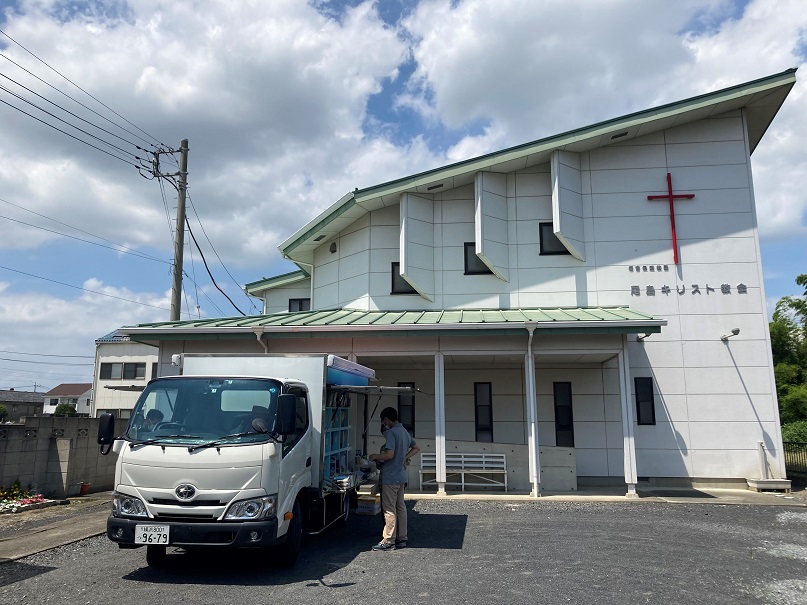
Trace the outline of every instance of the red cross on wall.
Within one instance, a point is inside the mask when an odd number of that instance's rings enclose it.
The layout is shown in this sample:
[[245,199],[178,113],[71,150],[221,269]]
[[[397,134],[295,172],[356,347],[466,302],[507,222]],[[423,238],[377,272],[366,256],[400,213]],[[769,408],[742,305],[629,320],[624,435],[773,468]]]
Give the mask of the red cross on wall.
[[676,232],[674,208],[674,200],[679,199],[691,199],[696,196],[693,194],[673,194],[671,174],[667,172],[667,194],[663,195],[648,195],[647,200],[657,200],[666,199],[669,203],[670,220],[671,226],[672,240],[674,264],[678,265],[679,259]]

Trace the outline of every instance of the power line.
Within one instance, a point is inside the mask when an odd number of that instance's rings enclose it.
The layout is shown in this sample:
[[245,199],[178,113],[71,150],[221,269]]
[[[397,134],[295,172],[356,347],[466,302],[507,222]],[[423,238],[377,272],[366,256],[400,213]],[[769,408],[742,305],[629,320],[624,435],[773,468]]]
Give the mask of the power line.
[[[9,372],[31,374],[42,375],[44,371],[40,370],[36,371],[32,370],[25,370],[13,368],[0,367],[0,371]],[[69,374],[65,373],[61,373],[47,372],[46,375],[49,376],[58,376],[74,378],[79,375],[81,375],[81,372],[77,371]]]
[[56,357],[73,358],[94,359],[94,356],[70,355],[43,354],[39,353],[31,353],[14,351],[4,350],[0,350],[0,353],[23,355],[45,357]]
[[[93,138],[108,146],[125,154],[131,155],[136,160],[143,161],[147,161],[131,152],[107,141],[71,123],[48,111],[31,101],[13,92],[4,86],[0,85],[0,89],[49,116],[84,134]],[[15,106],[5,103],[14,108],[18,110]],[[52,125],[41,120],[39,120],[50,126]]]
[[101,292],[88,289],[29,273],[10,268],[2,265],[0,265],[0,269],[3,269],[28,276],[75,289],[107,297],[148,307],[161,310],[170,310],[170,309],[133,300],[124,298]]
[[[135,128],[161,145],[163,145],[159,140],[134,124],[112,109],[88,92],[58,71],[14,39],[10,37],[7,33],[0,29],[0,33],[6,37],[54,72],[70,83],[105,108],[110,111],[118,117],[122,119],[128,124]],[[65,93],[62,93],[89,110],[92,111],[101,117],[105,117],[100,114],[85,106]],[[117,125],[116,126],[128,132],[127,130]],[[33,76],[42,81],[39,77]],[[103,118],[113,123],[107,118]],[[29,73],[33,74],[27,70],[24,70]],[[12,61],[15,65],[19,65]],[[50,86],[56,90],[55,87]]]
[[19,360],[15,359],[0,357],[0,360],[14,362],[32,364],[37,364],[55,366],[94,366],[94,363],[66,363],[62,362],[40,361]]
[[20,224],[52,233],[75,240],[115,251],[121,253],[128,254],[156,262],[164,263],[170,265],[170,261],[155,258],[130,249],[120,249],[117,247],[108,246],[97,242],[94,242],[80,238],[28,223],[2,215],[0,215],[0,218],[15,222]]
[[[134,249],[97,235],[69,224],[59,221],[48,216],[20,206],[0,197],[0,201],[25,211],[67,227],[114,245],[116,251],[121,252],[129,250],[133,254],[142,256],[147,259],[170,264],[170,261],[166,261],[140,252]],[[66,237],[74,237],[67,234]],[[60,233],[52,232],[61,235],[65,235]],[[44,229],[41,226],[36,228]]]
[[[222,267],[237,287],[243,293],[241,286],[235,279],[229,271],[219,255],[206,232],[193,202],[192,197],[188,193],[188,197],[191,207],[203,233],[220,263]],[[257,310],[257,308],[251,298],[244,293],[253,308]]]
[[29,113],[5,101],[0,99],[0,103],[3,103],[16,110],[72,138],[123,162],[133,166],[137,169],[141,169],[142,167],[135,164],[110,152],[85,141]]
[[186,224],[192,239],[198,250],[203,261],[203,263],[214,285],[220,292],[242,316],[246,316],[246,314],[242,312],[227,294],[219,287],[211,273],[203,253],[199,246],[190,226],[189,222],[186,217]]
[[53,101],[50,100],[31,89],[11,78],[5,74],[0,73],[0,76],[10,81],[34,95],[47,102],[68,114],[87,124],[123,141],[124,142],[136,148],[145,151],[149,151],[130,141],[129,141],[117,134],[105,129],[74,113],[61,106]]

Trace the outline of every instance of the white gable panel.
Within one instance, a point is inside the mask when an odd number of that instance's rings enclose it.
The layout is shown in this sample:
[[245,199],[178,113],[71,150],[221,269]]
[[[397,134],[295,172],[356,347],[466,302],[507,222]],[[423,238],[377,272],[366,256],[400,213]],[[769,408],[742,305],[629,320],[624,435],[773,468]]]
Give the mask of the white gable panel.
[[505,174],[479,172],[476,176],[475,185],[476,190],[475,213],[475,251],[477,255],[500,280],[509,281],[509,262],[507,206],[506,188],[507,179]]
[[562,151],[553,151],[551,165],[552,189],[553,230],[555,234],[571,255],[581,261],[585,261],[585,245],[583,221],[583,204],[580,159],[578,154]]
[[403,193],[400,198],[400,274],[418,293],[429,301],[433,301],[435,289],[434,266],[434,219],[433,200],[408,193]]

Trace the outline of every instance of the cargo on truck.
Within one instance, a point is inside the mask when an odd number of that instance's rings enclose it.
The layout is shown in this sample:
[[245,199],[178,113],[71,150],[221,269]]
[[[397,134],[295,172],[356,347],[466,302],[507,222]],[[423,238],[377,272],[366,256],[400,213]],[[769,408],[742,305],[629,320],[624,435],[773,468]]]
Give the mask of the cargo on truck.
[[102,452],[117,454],[112,512],[107,523],[107,537],[122,548],[145,548],[149,565],[163,564],[168,546],[195,549],[222,547],[265,548],[279,564],[292,565],[300,550],[302,533],[317,533],[334,524],[345,524],[356,503],[356,489],[363,482],[372,481],[375,467],[367,462],[367,432],[371,396],[377,407],[380,396],[408,392],[408,388],[369,385],[376,375],[372,369],[330,354],[260,355],[186,354],[173,356],[180,374],[153,379],[141,394],[124,431],[116,437],[114,416],[105,413],[100,419],[98,440]]

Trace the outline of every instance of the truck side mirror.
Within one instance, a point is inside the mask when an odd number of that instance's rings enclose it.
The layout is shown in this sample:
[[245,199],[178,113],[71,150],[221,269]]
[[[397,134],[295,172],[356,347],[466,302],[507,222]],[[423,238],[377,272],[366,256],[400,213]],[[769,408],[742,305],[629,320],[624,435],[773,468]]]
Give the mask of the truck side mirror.
[[114,438],[114,428],[115,420],[114,415],[107,413],[103,413],[99,418],[99,422],[97,443],[100,445],[100,453],[103,455],[107,455],[111,448]]
[[283,394],[278,397],[277,433],[286,436],[294,433],[296,429],[296,416],[297,396],[293,394]]

